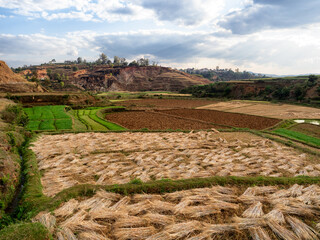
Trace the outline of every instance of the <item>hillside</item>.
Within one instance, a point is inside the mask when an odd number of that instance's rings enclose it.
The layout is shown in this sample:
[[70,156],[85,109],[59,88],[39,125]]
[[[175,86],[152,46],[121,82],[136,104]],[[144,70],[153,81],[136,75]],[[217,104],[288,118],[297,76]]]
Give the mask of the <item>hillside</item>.
[[268,101],[273,100],[294,101],[310,103],[319,103],[320,97],[320,80],[318,76],[311,75],[307,76],[286,78],[274,78],[240,81],[219,82],[212,84],[200,86],[192,86],[181,91],[181,93],[187,93],[191,94],[195,97],[206,97],[239,99],[266,100]]
[[0,92],[42,92],[43,90],[42,88],[35,83],[31,83],[21,76],[12,72],[12,71],[7,65],[4,61],[0,61]]
[[42,85],[53,90],[64,91],[84,90],[97,91],[178,91],[189,86],[211,83],[207,79],[169,68],[154,66],[141,66],[119,67],[110,67],[107,65],[101,65],[93,67],[82,65],[50,65],[46,66],[43,66],[21,72],[22,75],[31,77],[34,72],[36,77]]

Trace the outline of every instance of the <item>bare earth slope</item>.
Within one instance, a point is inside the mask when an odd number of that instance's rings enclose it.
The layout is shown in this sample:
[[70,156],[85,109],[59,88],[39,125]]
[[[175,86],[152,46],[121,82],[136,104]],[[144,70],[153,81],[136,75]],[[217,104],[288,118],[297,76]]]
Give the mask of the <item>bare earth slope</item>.
[[147,91],[160,91],[176,91],[193,85],[206,84],[210,83],[210,81],[206,79],[195,76],[169,68],[153,66],[149,66],[147,67],[133,67],[117,68],[101,67],[94,70],[78,76],[73,79],[73,83],[78,85],[83,88],[88,90],[107,91]]
[[35,83],[32,83],[28,82],[21,76],[12,72],[12,71],[7,65],[4,61],[0,61],[0,92],[43,92],[43,89]]

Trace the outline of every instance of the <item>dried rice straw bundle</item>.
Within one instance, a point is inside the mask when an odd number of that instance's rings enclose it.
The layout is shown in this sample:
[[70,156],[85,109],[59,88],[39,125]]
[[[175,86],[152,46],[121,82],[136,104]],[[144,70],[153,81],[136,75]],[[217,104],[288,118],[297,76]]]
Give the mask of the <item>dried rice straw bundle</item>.
[[78,200],[72,199],[70,200],[62,205],[62,206],[54,211],[55,216],[60,216],[65,217],[63,216],[68,216],[74,213],[74,211],[78,208],[79,204]]
[[65,227],[61,228],[57,234],[57,239],[60,240],[78,240],[77,238],[69,228]]
[[78,235],[78,239],[81,240],[110,240],[110,239],[103,235],[99,234],[95,232],[90,231],[88,232],[82,232],[79,234]]
[[196,221],[191,221],[187,222],[179,223],[167,226],[167,227],[163,230],[170,234],[170,239],[178,239],[187,236],[192,233],[196,231],[203,230],[204,225],[200,222]]
[[124,197],[121,199],[119,201],[109,208],[110,211],[116,211],[122,209],[120,208],[126,205],[130,202],[130,198],[127,196],[125,197]]
[[168,211],[173,213],[175,209],[175,205],[171,203],[157,200],[150,202],[151,206],[151,210],[157,212],[157,213],[161,213],[168,212]]
[[184,208],[179,211],[180,214],[187,215],[192,218],[196,218],[209,215],[214,214],[220,213],[220,209],[219,209],[215,206],[210,205],[206,206],[189,206]]
[[276,204],[275,208],[283,212],[283,213],[296,215],[301,216],[307,216],[311,217],[315,215],[319,214],[319,210],[315,209],[312,209],[312,206],[307,205],[300,202],[290,202],[289,205]]
[[137,215],[143,213],[145,213],[151,209],[152,209],[152,204],[147,200],[143,201],[133,204],[126,205],[121,208],[123,211],[127,211],[129,215]]
[[308,240],[317,240],[319,235],[316,231],[309,226],[305,224],[305,223],[298,219],[290,216],[289,215],[286,219],[290,225],[293,230],[299,238],[299,239]]
[[122,196],[120,194],[109,192],[103,190],[99,190],[95,195],[95,197],[103,198],[113,201],[118,201],[120,200]]
[[151,227],[130,228],[118,228],[114,230],[114,236],[119,240],[136,240],[145,239],[150,236],[156,233],[156,229],[154,227],[150,226]]
[[133,202],[137,203],[145,200],[151,200],[149,201],[158,200],[163,200],[163,197],[161,195],[151,194],[135,194],[132,198]]
[[173,223],[175,219],[174,216],[160,215],[162,214],[153,213],[149,213],[143,216],[143,218],[151,224],[163,225],[164,226],[168,225]]
[[264,214],[263,209],[262,211],[262,206],[261,202],[258,202],[252,205],[247,209],[243,212],[242,216],[246,218],[258,218],[263,216]]
[[260,227],[266,226],[266,220],[263,218],[241,218],[236,216],[232,218],[235,223],[235,226],[240,229],[247,229],[251,228]]
[[271,220],[276,222],[280,224],[284,224],[286,222],[285,219],[284,215],[283,214],[279,209],[274,209],[264,216],[264,218],[267,220]]
[[93,212],[99,212],[104,209],[110,207],[112,205],[112,201],[108,199],[101,199],[90,209],[89,213],[91,214]]
[[121,218],[117,219],[113,226],[115,227],[113,228],[124,228],[141,227],[146,226],[148,222],[143,218],[134,216],[127,216],[129,217]]
[[166,240],[171,239],[169,234],[167,232],[161,231],[163,232],[160,232],[151,236],[146,239],[147,240]]
[[255,227],[257,228],[250,228],[249,230],[250,236],[251,236],[253,240],[271,240],[270,236],[268,234],[264,229],[260,227]]
[[87,216],[87,212],[83,210],[80,210],[80,211],[60,224],[60,226],[64,227],[69,228],[72,230],[79,224],[77,223],[82,223],[86,217]]
[[44,225],[51,233],[53,233],[56,223],[56,219],[55,217],[50,214],[52,213],[47,213],[41,212],[32,220],[33,222],[37,221]]
[[290,188],[287,190],[290,192],[290,196],[293,197],[297,197],[301,195],[302,195],[303,186],[297,185],[299,184],[295,184]]
[[281,238],[287,240],[299,240],[299,239],[294,233],[287,229],[288,228],[283,227],[274,221],[268,220],[270,221],[267,221],[268,226],[269,226],[274,233]]
[[111,221],[112,220],[118,220],[116,219],[121,218],[128,217],[128,213],[125,211],[112,211],[109,209],[102,209],[101,211],[97,212],[92,212],[90,215],[90,216],[92,219],[107,220]]

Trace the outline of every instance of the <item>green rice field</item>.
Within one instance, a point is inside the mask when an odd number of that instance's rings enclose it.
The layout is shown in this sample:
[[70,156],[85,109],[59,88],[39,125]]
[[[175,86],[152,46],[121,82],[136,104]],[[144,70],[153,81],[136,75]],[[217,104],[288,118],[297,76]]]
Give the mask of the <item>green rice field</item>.
[[302,133],[286,129],[281,128],[273,131],[273,133],[275,133],[282,136],[295,140],[301,141],[301,142],[319,147],[320,147],[320,139],[315,137],[310,136]]
[[114,108],[122,108],[117,106],[115,107],[100,107],[102,108],[95,107],[84,109],[76,110],[76,112],[74,115],[78,120],[86,126],[88,130],[100,131],[109,130],[124,130],[126,129],[114,123],[109,122],[103,119],[103,117],[101,113],[100,112],[101,109]]
[[29,130],[65,130],[72,129],[72,118],[66,113],[64,105],[59,105],[55,106],[38,106],[30,108],[24,108],[24,110],[28,116],[29,118],[29,122],[27,126],[28,131]]
[[27,126],[27,130],[41,130],[45,131],[68,130],[78,130],[82,131],[87,130],[99,131],[118,130],[124,130],[125,128],[113,123],[107,121],[103,119],[103,115],[99,110],[110,108],[123,108],[118,106],[106,107],[92,107],[84,109],[76,110],[71,110],[69,115],[64,108],[67,106],[61,105],[55,106],[38,106],[30,108],[24,108],[24,110],[27,114],[29,118],[29,122]]

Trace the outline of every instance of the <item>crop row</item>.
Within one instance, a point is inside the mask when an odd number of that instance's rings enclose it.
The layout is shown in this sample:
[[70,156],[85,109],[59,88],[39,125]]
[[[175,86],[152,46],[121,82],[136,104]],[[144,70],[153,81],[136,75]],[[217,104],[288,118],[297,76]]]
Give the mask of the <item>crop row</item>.
[[107,109],[105,108],[87,108],[89,109],[85,109],[77,110],[77,112],[75,115],[87,128],[89,130],[103,131],[106,130],[123,130],[126,129],[118,125],[104,120],[98,116],[100,110],[103,109]]
[[61,130],[72,129],[72,120],[70,116],[65,112],[65,106],[63,105],[59,105],[55,106],[38,106],[30,108],[25,108],[24,110],[28,116],[29,120],[27,127],[28,130]]

